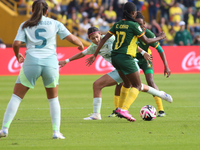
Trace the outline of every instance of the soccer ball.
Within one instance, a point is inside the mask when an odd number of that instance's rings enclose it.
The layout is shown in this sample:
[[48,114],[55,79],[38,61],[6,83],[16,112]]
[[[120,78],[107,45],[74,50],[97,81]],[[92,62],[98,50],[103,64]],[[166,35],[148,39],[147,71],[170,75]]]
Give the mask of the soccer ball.
[[156,110],[153,106],[149,105],[146,105],[142,107],[140,111],[140,115],[143,120],[147,121],[151,121],[155,119],[156,118],[156,114],[157,114]]

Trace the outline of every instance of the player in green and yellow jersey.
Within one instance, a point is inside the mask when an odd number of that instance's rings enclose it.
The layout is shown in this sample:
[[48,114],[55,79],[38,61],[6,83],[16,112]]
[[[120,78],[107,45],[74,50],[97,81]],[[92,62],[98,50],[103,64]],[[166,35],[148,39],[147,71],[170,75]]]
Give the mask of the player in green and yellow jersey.
[[[135,18],[137,14],[136,7],[133,2],[127,2],[124,6],[123,11],[123,15],[124,19],[114,24],[107,34],[102,38],[93,56],[92,56],[87,59],[88,65],[91,65],[94,61],[95,60],[97,55],[101,48],[108,39],[113,35],[115,35],[115,40],[113,44],[113,48],[111,56],[113,65],[117,70],[119,74],[123,81],[123,85],[121,89],[120,95],[119,106],[116,110],[115,112],[117,113],[119,117],[127,119],[129,121],[136,121],[136,119],[132,117],[133,116],[129,114],[128,110],[130,106],[137,97],[141,88],[141,81],[139,73],[137,68],[135,64],[135,60],[134,57],[136,56],[137,48],[137,42],[139,37],[144,43],[148,44],[153,43],[160,40],[165,38],[165,34],[161,33],[159,37],[153,38],[147,38],[139,25],[134,18]],[[131,85],[133,87],[130,89]]]
[[[152,62],[149,62],[149,64],[146,63],[146,61],[143,56],[139,53],[138,52],[136,57],[139,61],[138,64],[139,66],[143,71],[145,75],[146,80],[148,85],[158,90],[158,88],[155,83],[153,77],[153,66]],[[168,66],[167,60],[166,59],[165,54],[162,48],[159,43],[159,42],[152,43],[150,44],[145,44],[140,38],[138,41],[138,46],[151,55],[151,51],[149,47],[151,46],[152,47],[156,48],[163,62],[164,66],[164,75],[167,75],[167,79],[170,76],[171,72]],[[145,23],[143,15],[142,16],[141,12],[137,12],[136,20],[142,29],[145,33],[145,35],[149,38],[153,38],[155,37],[154,33],[153,33],[149,30],[144,27]],[[163,106],[161,98],[154,96],[154,98],[158,108],[158,117],[164,117],[165,115]]]

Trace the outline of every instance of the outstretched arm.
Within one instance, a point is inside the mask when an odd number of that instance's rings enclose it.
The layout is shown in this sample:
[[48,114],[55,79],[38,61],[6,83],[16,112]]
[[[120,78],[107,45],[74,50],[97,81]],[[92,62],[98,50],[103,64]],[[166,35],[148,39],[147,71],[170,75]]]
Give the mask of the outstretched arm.
[[165,38],[166,36],[164,32],[161,32],[158,37],[154,38],[148,38],[144,35],[139,38],[146,44],[149,44],[154,43]]
[[79,59],[85,56],[81,51],[80,53],[76,54],[73,56],[65,60],[63,60],[59,61],[60,68],[66,66],[64,65],[71,61]]
[[73,44],[77,45],[79,50],[81,50],[81,52],[84,48],[83,44],[82,43],[75,35],[71,34],[67,36],[64,38]]

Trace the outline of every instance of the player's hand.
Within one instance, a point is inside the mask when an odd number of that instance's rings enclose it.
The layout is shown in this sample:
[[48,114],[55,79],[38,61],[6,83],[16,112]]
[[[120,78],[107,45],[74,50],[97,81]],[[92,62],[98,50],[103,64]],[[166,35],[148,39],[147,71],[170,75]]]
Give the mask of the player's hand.
[[[165,76],[168,78],[171,74],[171,72],[169,68],[165,68],[164,72],[164,76]],[[168,76],[166,76],[166,75],[167,75]]]
[[81,51],[84,49],[84,46],[82,45],[77,48]]
[[166,34],[163,32],[159,33],[158,36],[162,39],[166,38]]
[[143,55],[147,62],[147,63],[149,67],[149,61],[152,62],[152,58],[151,55],[150,55],[146,52],[145,51],[144,55]]
[[92,65],[93,61],[94,62],[96,58],[93,54],[92,56],[86,59],[86,65],[88,66]]
[[59,67],[60,65],[59,69],[60,68],[64,67],[67,62],[65,60],[61,60],[60,62],[59,60]]
[[25,59],[23,55],[19,53],[18,55],[18,59],[17,57],[19,63],[23,63]]

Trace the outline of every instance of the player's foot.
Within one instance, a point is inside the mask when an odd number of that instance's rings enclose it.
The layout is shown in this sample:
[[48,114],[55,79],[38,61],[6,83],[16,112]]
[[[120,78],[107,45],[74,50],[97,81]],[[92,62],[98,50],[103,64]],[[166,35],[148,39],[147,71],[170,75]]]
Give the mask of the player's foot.
[[101,114],[99,113],[93,113],[93,115],[92,113],[90,117],[83,118],[83,120],[101,120]]
[[165,117],[165,112],[164,111],[159,111],[158,114],[157,118],[158,117]]
[[119,111],[118,115],[117,116],[121,118],[124,118],[131,122],[133,122],[137,120],[131,116],[133,115],[130,115],[128,111]]
[[[116,117],[116,115],[117,114],[113,113],[108,116],[109,117]],[[113,111],[114,111],[114,110],[113,109]]]
[[8,135],[8,131],[3,129],[1,130],[0,131],[0,138],[5,137],[9,136]]
[[171,96],[171,95],[168,94],[163,91],[161,91],[162,95],[161,93],[161,97],[164,101],[165,100],[171,103],[173,102],[173,100]]
[[120,111],[118,107],[114,110],[113,109],[113,113],[117,115],[119,112]]
[[65,139],[65,137],[59,132],[57,132],[53,134],[53,139]]

